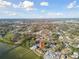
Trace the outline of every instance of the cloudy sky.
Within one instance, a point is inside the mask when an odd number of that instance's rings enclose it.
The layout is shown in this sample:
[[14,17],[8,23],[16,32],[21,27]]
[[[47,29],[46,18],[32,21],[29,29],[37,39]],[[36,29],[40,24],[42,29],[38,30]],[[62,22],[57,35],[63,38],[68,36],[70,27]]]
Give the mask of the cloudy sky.
[[79,0],[0,0],[0,18],[79,18]]

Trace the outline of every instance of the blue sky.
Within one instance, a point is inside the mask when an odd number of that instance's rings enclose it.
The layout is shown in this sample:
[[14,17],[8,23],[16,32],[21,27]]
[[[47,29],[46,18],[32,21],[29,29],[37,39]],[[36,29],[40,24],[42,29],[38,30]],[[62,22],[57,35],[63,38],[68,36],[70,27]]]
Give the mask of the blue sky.
[[78,17],[79,13],[79,0],[0,0],[0,18],[79,18],[79,15]]

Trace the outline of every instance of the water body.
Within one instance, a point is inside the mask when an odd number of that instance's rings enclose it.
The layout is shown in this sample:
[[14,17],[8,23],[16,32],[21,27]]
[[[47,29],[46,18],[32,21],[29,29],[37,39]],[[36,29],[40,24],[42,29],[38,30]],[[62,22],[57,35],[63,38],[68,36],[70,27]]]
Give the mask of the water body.
[[15,55],[17,54],[14,53],[10,53],[18,47],[19,46],[11,46],[7,44],[3,43],[0,43],[0,59],[12,59],[16,58]]
[[12,46],[4,43],[0,43],[0,59],[42,59],[40,57],[35,54],[34,53],[34,52],[29,49],[21,47],[22,46]]

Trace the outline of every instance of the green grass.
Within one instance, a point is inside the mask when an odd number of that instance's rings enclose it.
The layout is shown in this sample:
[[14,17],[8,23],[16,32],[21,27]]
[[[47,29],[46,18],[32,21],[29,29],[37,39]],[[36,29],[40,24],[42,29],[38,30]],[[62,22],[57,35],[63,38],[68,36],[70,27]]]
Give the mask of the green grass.
[[[20,47],[13,48],[15,49],[10,49],[10,48],[4,52],[0,58],[1,59],[42,59],[42,57],[38,56],[31,50],[26,46],[27,47],[18,46]],[[9,45],[9,44],[8,43],[8,45]]]
[[[11,50],[11,48],[9,52],[9,50],[5,52],[8,52],[4,55],[2,55],[2,58],[0,58],[1,59],[42,59],[42,56],[37,56],[33,51],[28,48],[30,48],[29,45],[29,41],[24,40],[24,42],[18,47]],[[7,43],[8,45],[12,45],[14,43],[12,42],[11,41],[12,37],[13,39],[13,34],[9,33],[3,38],[0,38],[0,42]],[[30,45],[32,46],[34,42],[32,39],[30,43],[32,43]]]
[[8,54],[4,56],[4,59],[42,59],[42,57],[36,55],[32,50],[24,48],[20,46],[21,47],[18,47],[14,49],[8,53],[6,53]]

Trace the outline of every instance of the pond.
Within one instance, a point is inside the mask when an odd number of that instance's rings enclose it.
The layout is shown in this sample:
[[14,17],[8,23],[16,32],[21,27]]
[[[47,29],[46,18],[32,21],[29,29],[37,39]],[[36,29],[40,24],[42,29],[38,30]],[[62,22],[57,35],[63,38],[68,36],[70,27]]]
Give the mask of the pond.
[[0,43],[0,59],[41,59],[41,57],[40,57],[35,54],[34,53],[34,52],[29,49],[24,48],[20,46],[14,46],[3,43]]
[[[10,53],[18,47],[15,46],[11,46],[7,44],[3,43],[0,43],[0,59],[14,59],[14,58],[13,54],[15,53]],[[15,56],[15,58],[16,58],[16,57]]]

